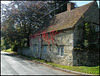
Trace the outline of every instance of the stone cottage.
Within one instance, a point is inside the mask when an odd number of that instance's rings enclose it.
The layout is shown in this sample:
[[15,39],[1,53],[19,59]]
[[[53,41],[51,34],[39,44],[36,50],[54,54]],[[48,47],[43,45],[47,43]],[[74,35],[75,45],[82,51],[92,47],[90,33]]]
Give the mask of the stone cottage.
[[[98,3],[94,1],[90,3],[76,8],[74,7],[74,3],[71,3],[71,2],[67,4],[67,11],[60,13],[54,16],[52,20],[48,23],[49,27],[45,29],[44,30],[44,31],[39,34],[35,34],[33,37],[31,34],[30,39],[30,48],[29,53],[30,51],[30,56],[32,56],[36,58],[38,58],[49,61],[59,64],[70,66],[77,65],[85,65],[89,64],[89,66],[93,62],[92,59],[88,63],[89,56],[85,54],[88,52],[82,51],[73,51],[73,50],[77,45],[83,41],[83,29],[79,29],[78,27],[80,27],[84,26],[84,22],[89,22],[91,23],[90,26],[95,26],[95,25],[99,26],[99,9],[97,4]],[[98,60],[99,56],[98,52],[95,52],[95,53],[93,58],[96,62],[92,64],[97,64],[99,63],[94,59],[96,59]]]

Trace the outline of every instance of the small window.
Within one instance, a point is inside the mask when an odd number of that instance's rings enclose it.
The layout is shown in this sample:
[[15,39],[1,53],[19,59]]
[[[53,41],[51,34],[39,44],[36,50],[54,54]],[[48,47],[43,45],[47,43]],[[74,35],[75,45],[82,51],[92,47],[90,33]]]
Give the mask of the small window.
[[60,47],[58,47],[58,55],[60,55]]
[[58,55],[63,56],[64,54],[64,46],[59,46],[58,49]]
[[34,45],[33,47],[33,51],[36,52],[37,50],[37,45]]
[[64,48],[65,47],[61,46],[61,56],[65,55],[64,54]]
[[96,25],[95,27],[95,31],[98,32],[100,31],[99,25]]
[[47,52],[47,46],[43,46],[42,50],[43,52],[41,53],[46,54]]

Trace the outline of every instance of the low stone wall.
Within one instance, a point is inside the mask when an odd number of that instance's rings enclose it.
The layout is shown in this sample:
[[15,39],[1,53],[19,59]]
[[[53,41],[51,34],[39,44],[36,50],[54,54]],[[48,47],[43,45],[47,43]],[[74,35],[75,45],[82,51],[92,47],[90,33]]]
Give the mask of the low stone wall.
[[32,57],[33,55],[32,50],[31,52],[30,48],[20,48],[16,51],[20,54],[21,54]]

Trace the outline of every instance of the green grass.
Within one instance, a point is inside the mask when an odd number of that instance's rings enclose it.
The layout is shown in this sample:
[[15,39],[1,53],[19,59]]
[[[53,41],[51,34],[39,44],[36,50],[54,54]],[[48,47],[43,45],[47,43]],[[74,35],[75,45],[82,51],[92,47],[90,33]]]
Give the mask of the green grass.
[[2,50],[3,52],[14,53],[14,51],[11,51],[11,47],[10,49]]
[[36,60],[47,64],[52,65],[52,66],[61,68],[74,71],[85,73],[89,74],[98,75],[99,75],[99,66],[90,67],[86,66],[66,66],[54,63],[43,60],[38,59],[31,57],[30,57],[23,55],[23,56],[33,59],[31,60]]
[[92,67],[82,66],[64,66],[59,64],[51,63],[47,63],[56,67],[57,67],[61,68],[75,71],[89,74],[99,75],[99,66]]

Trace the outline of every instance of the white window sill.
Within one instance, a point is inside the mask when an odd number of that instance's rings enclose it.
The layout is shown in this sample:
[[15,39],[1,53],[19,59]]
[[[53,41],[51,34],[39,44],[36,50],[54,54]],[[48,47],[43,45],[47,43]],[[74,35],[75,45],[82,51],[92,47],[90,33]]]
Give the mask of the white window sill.
[[63,56],[59,55],[56,56],[59,57],[64,57],[64,54]]

